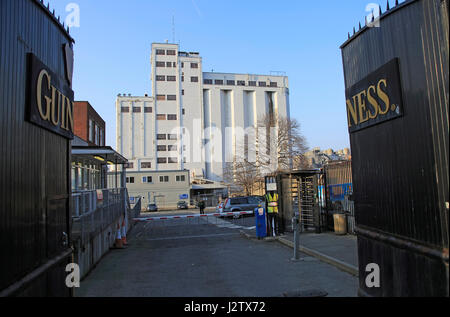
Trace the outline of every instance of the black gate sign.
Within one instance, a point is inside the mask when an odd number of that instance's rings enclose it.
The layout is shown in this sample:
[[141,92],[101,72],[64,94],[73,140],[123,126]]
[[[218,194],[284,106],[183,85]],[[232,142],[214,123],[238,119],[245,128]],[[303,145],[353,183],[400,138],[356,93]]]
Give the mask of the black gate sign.
[[74,133],[73,106],[74,98],[74,93],[71,88],[67,85],[65,80],[54,73],[34,55],[30,53],[28,55],[28,80],[26,120],[69,139],[73,139]]
[[352,133],[379,123],[396,118],[401,117],[403,113],[402,94],[399,72],[397,57],[373,72],[365,78],[346,90],[346,104],[349,132]]

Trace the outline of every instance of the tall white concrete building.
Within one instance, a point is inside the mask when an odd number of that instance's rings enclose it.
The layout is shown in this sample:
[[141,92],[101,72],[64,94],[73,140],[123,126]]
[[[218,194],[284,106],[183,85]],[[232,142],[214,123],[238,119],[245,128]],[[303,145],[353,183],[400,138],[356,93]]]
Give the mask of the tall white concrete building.
[[222,181],[226,164],[239,150],[237,139],[242,133],[243,129],[256,126],[259,117],[267,114],[289,118],[289,97],[288,78],[284,76],[204,72],[202,68],[202,59],[197,52],[181,52],[177,44],[159,43],[152,43],[151,70],[152,96],[118,96],[116,101],[117,123],[117,151],[131,162],[130,171],[190,170],[191,180],[202,179],[217,181]]

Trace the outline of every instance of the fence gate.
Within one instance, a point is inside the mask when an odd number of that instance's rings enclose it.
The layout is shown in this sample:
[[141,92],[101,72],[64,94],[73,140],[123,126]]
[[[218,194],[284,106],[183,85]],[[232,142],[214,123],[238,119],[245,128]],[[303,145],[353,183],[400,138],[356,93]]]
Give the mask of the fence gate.
[[315,228],[314,203],[315,203],[314,196],[314,175],[309,177],[301,177],[298,183],[299,211],[302,231],[314,230]]

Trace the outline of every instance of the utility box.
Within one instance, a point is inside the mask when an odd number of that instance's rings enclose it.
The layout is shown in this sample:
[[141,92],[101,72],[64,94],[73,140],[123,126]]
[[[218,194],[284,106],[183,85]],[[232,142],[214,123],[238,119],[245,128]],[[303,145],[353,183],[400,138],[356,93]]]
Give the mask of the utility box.
[[256,231],[256,235],[259,239],[267,236],[266,223],[266,211],[264,207],[259,207],[254,209],[255,213]]

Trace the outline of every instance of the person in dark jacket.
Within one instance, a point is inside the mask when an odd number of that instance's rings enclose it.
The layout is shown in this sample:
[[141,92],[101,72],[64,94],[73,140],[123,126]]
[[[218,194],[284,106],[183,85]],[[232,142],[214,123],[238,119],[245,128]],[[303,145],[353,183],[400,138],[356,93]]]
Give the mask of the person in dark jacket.
[[206,203],[202,200],[203,201],[200,201],[198,205],[200,209],[200,214],[204,214],[205,204]]

